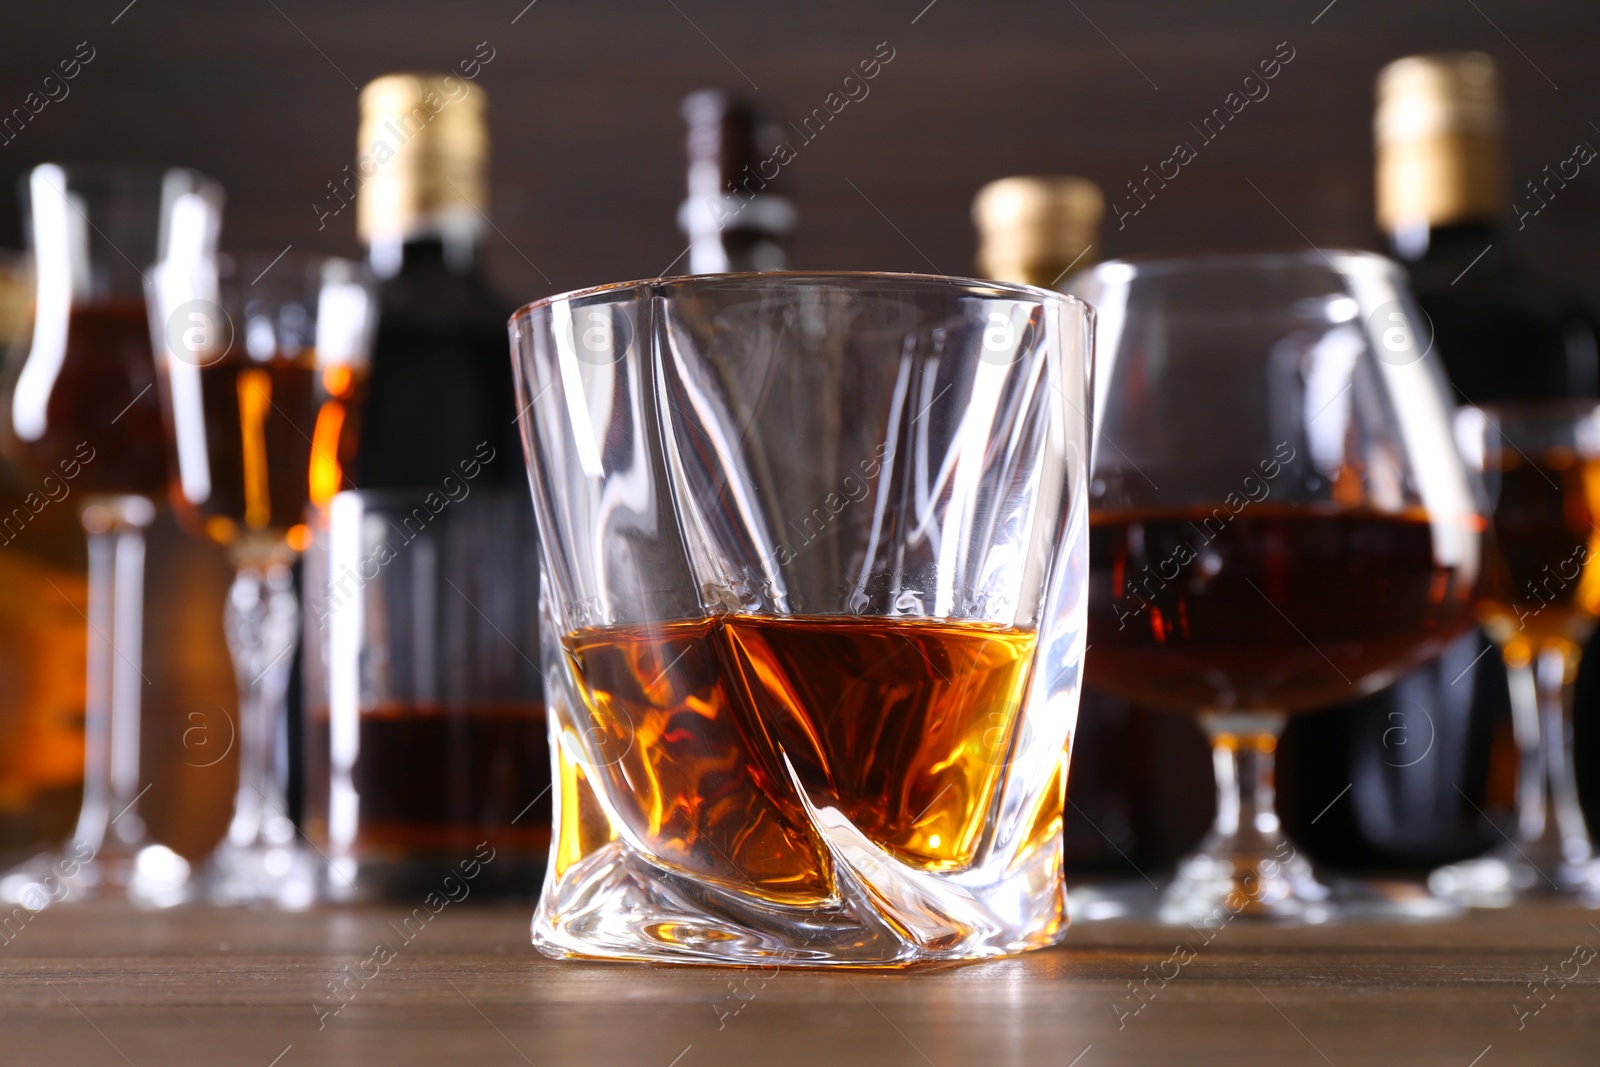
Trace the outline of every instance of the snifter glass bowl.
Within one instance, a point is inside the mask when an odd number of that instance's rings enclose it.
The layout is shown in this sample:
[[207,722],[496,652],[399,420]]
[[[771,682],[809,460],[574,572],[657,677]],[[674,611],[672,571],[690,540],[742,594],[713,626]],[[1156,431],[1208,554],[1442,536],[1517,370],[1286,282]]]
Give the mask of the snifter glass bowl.
[[700,276],[617,285],[550,298],[523,309],[511,322],[523,429],[544,556],[542,643],[555,778],[554,845],[532,937],[548,955],[687,962],[886,966],[1000,955],[1055,943],[1066,929],[1060,816],[1084,647],[1088,377],[1093,313],[1076,299],[1025,287],[908,274],[769,274]]
[[1453,444],[1451,395],[1397,264],[1370,253],[1314,249],[1291,252],[1103,262],[1068,284],[1099,310],[1103,332],[1095,378],[1097,446],[1091,493],[1090,683],[1141,706],[1194,716],[1211,743],[1219,798],[1213,828],[1164,895],[1157,915],[1173,923],[1229,921],[1238,916],[1293,922],[1320,922],[1342,917],[1438,918],[1454,910],[1416,886],[1325,885],[1281,828],[1274,797],[1274,754],[1288,716],[1335,706],[1384,688],[1470,628],[1486,523],[1481,487]]

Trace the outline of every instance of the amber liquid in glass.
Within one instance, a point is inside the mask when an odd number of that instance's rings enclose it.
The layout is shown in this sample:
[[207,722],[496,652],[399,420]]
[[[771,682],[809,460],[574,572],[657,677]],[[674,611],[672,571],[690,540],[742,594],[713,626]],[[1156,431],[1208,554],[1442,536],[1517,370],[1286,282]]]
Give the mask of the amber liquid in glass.
[[[477,845],[486,841],[497,850],[542,855],[548,848],[550,766],[545,709],[542,704],[478,702],[459,704],[393,704],[360,711],[357,752],[350,783],[360,800],[354,852],[412,856],[438,854],[449,861],[470,856]],[[308,735],[308,780],[325,790],[331,780],[329,716],[326,709],[313,710]],[[312,837],[326,841],[327,826],[313,826]],[[328,811],[326,796],[309,806],[314,811]]]
[[581,789],[593,777],[631,833],[648,843],[654,860],[696,876],[787,905],[817,904],[833,896],[828,850],[817,837],[794,779],[814,806],[836,808],[873,842],[919,870],[956,870],[974,861],[1009,757],[1035,644],[1034,632],[974,622],[844,616],[727,616],[710,619],[584,629],[563,640],[584,704],[579,743],[588,758],[578,767],[561,752],[562,822],[556,860],[558,874],[607,831],[575,824],[584,808]]
[[1500,453],[1500,469],[1489,476],[1499,484],[1492,522],[1498,554],[1489,571],[1486,596],[1479,609],[1486,631],[1504,647],[1521,643],[1529,653],[1552,641],[1582,642],[1600,610],[1600,534],[1594,525],[1600,512],[1600,459],[1578,457],[1570,449],[1555,449],[1528,459],[1512,450]]
[[201,411],[192,414],[175,408],[174,419],[193,418],[203,421],[209,490],[201,500],[191,500],[181,478],[173,489],[178,516],[192,532],[226,545],[248,536],[280,542],[303,520],[307,503],[323,504],[337,491],[353,488],[345,474],[354,448],[354,410],[361,381],[342,365],[317,370],[314,353],[307,350],[292,356],[277,353],[265,360],[231,356],[198,370]]
[[86,443],[94,452],[72,481],[75,492],[156,496],[166,484],[167,470],[162,441],[160,409],[145,302],[139,299],[111,299],[92,303],[75,303],[70,310],[64,355],[45,404],[45,428],[39,439],[18,443],[32,464],[55,473],[61,464],[85,460],[78,446]]
[[1206,710],[1307,711],[1347,701],[1426,656],[1468,625],[1477,575],[1470,568],[1446,566],[1435,556],[1433,532],[1427,514],[1313,510],[1251,503],[1235,514],[1225,508],[1107,512],[1091,516],[1089,640],[1086,667],[1088,683],[1145,706],[1185,713]]

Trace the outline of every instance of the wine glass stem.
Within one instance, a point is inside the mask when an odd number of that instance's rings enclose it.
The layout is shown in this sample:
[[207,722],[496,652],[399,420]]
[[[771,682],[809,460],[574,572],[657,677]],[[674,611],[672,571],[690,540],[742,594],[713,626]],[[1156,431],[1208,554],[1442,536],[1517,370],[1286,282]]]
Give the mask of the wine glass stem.
[[1544,753],[1541,743],[1540,710],[1540,693],[1532,663],[1507,661],[1507,668],[1514,740],[1518,754],[1517,805],[1517,829],[1519,841],[1525,844],[1535,843],[1543,837],[1547,820],[1545,783],[1546,779]]
[[1274,781],[1276,740],[1286,724],[1284,715],[1271,713],[1205,713],[1200,721],[1211,745],[1217,788],[1217,810],[1208,852],[1267,859],[1282,840],[1275,805]]
[[275,758],[279,729],[285,725],[287,688],[298,628],[299,612],[289,564],[278,557],[240,561],[225,612],[225,631],[234,664],[239,692],[239,784],[228,834],[228,844],[241,849],[287,844],[295,831],[287,815],[286,790]]
[[1561,859],[1574,863],[1588,860],[1592,854],[1592,847],[1577,795],[1570,740],[1570,680],[1576,672],[1576,647],[1553,644],[1542,649],[1534,665],[1538,695],[1539,723],[1539,746],[1549,785],[1549,806],[1555,817],[1553,829],[1558,838]]
[[140,784],[140,723],[142,672],[143,577],[145,548],[143,530],[154,510],[142,497],[102,501],[85,509],[84,522],[88,543],[89,626],[85,716],[85,770],[83,800],[73,840],[102,855],[107,851],[131,852],[145,841],[147,828],[135,808],[144,791]]

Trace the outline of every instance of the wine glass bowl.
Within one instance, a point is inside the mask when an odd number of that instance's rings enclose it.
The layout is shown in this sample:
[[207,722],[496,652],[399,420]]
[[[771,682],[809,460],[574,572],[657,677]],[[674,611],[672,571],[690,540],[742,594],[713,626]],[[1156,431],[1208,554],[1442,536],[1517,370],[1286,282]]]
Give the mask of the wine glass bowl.
[[1069,286],[1100,311],[1095,464],[1091,484],[1088,682],[1143,706],[1196,715],[1213,743],[1219,788],[1218,820],[1198,853],[1185,860],[1162,905],[1162,917],[1181,922],[1216,910],[1319,922],[1338,910],[1280,828],[1273,806],[1272,755],[1287,716],[1340,703],[1383,687],[1439,650],[1472,623],[1484,523],[1480,492],[1451,442],[1449,394],[1395,265],[1371,253],[1316,251],[1100,264]]

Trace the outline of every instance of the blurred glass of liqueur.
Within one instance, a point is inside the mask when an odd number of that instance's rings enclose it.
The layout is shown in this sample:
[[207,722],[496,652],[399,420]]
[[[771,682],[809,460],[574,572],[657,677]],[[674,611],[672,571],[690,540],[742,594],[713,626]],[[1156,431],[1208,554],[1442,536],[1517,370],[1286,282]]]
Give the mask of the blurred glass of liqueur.
[[1521,897],[1566,891],[1600,902],[1600,864],[1580,806],[1572,746],[1572,684],[1581,665],[1584,642],[1593,634],[1600,603],[1600,411],[1592,399],[1522,402],[1461,408],[1455,421],[1462,451],[1482,472],[1492,505],[1496,553],[1480,612],[1484,628],[1499,647],[1510,680],[1515,731],[1519,751],[1518,814],[1515,836],[1481,857],[1435,870],[1429,882],[1435,890],[1478,905],[1503,906]]
[[324,501],[341,487],[351,448],[339,432],[356,424],[349,407],[365,374],[374,308],[365,272],[353,262],[273,252],[215,257],[203,253],[194,235],[220,229],[220,202],[192,194],[178,198],[168,211],[166,256],[146,273],[173,474],[172,498],[181,522],[194,534],[227,547],[236,569],[222,617],[238,688],[239,781],[226,838],[211,854],[196,891],[217,904],[271,903],[291,908],[308,906],[315,897],[319,872],[289,818],[286,776],[276,757],[286,731],[291,654],[299,639],[300,616],[291,567],[309,540],[305,510],[319,494]]
[[511,309],[488,288],[478,260],[487,204],[486,93],[476,82],[457,76],[393,73],[363,89],[355,191],[358,229],[379,282],[379,311],[359,425],[353,434],[352,491],[325,502],[306,562],[307,832],[332,861],[324,886],[333,897],[418,897],[434,888],[440,870],[470,857],[486,841],[494,856],[474,884],[477,891],[532,895],[539,887],[549,840],[549,760],[538,657],[536,536],[519,441],[505,321]]
[[[70,488],[59,476],[44,484],[33,484],[27,473],[0,462],[0,862],[13,851],[67,836],[77,813],[84,770],[84,717],[87,589],[83,568],[83,535],[73,506],[64,502]],[[31,291],[23,257],[3,256],[0,265],[0,365],[26,324]]]

